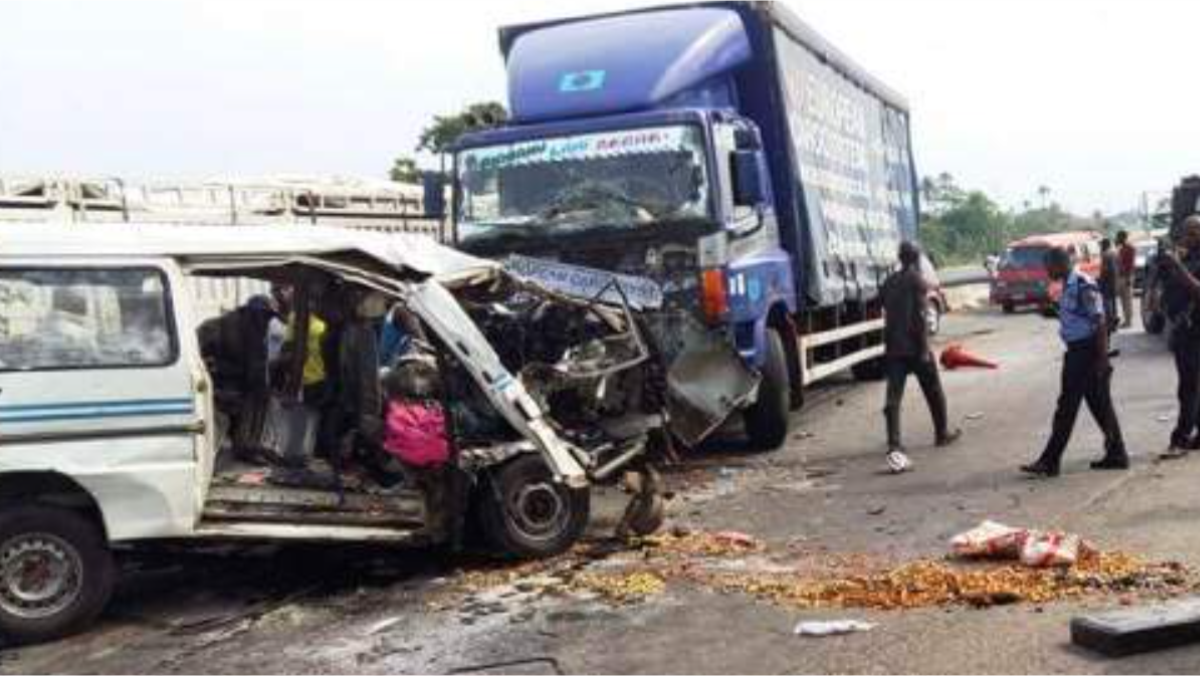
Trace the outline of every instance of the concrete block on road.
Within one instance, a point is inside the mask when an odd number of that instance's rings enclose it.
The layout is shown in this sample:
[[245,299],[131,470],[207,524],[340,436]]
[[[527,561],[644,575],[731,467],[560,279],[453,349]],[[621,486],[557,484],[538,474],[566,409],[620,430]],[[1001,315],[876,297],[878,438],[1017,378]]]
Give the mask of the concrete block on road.
[[1111,657],[1116,657],[1171,648],[1193,643],[1200,643],[1200,596],[1153,605],[1124,609],[1077,617],[1070,622],[1071,637],[1074,644]]

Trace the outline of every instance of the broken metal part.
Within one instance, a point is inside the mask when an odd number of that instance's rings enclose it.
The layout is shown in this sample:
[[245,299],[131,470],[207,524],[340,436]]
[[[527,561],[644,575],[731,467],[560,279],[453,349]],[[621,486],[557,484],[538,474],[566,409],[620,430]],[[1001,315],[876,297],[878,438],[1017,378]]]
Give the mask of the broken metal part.
[[720,340],[711,334],[707,334],[707,339],[693,343],[691,349],[680,354],[671,365],[667,373],[668,387],[668,405],[671,429],[686,445],[693,446],[704,440],[723,423],[731,413],[746,406],[755,396],[760,379],[759,373],[749,369],[728,343]]
[[436,283],[425,283],[406,289],[405,300],[444,341],[450,350],[472,375],[490,401],[512,426],[539,446],[556,478],[575,489],[587,486],[586,472],[580,461],[587,457],[557,435],[545,419],[541,410],[520,381],[512,377],[479,329],[466,314],[448,290]]

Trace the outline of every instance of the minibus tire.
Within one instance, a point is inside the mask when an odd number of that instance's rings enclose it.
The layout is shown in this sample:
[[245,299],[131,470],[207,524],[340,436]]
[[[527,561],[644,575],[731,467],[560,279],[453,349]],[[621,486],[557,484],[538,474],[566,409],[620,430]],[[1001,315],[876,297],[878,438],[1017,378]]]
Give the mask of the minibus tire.
[[514,558],[538,558],[556,555],[566,551],[582,537],[590,520],[590,489],[572,489],[556,481],[540,454],[523,454],[507,462],[492,473],[489,479],[490,485],[484,487],[485,499],[480,506],[480,519],[486,539],[499,554]]
[[116,571],[112,556],[99,526],[85,515],[68,509],[35,504],[31,505],[0,508],[0,568],[10,563],[14,557],[29,557],[29,565],[36,566],[50,556],[57,572],[71,577],[61,595],[52,588],[47,593],[59,597],[40,600],[27,598],[43,591],[35,589],[10,589],[8,580],[0,580],[0,637],[17,644],[43,642],[66,636],[84,628],[100,614],[110,598],[116,577]]
[[766,352],[757,397],[754,403],[744,410],[745,431],[752,449],[758,451],[770,451],[781,447],[786,439],[788,431],[791,399],[789,371],[783,341],[777,329],[769,328],[766,333]]

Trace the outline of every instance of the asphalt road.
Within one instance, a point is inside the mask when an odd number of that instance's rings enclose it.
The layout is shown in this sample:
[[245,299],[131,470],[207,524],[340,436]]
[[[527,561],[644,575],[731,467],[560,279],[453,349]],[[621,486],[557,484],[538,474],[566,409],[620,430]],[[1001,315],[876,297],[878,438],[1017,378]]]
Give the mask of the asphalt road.
[[[495,594],[470,597],[470,606],[496,606],[484,613],[439,602],[472,561],[440,559],[429,553],[399,555],[377,549],[257,547],[196,552],[148,551],[132,557],[120,595],[98,628],[57,644],[0,652],[3,673],[83,672],[250,673],[504,673],[792,673],[796,672],[1049,673],[1188,673],[1200,663],[1200,646],[1110,661],[1069,646],[1067,621],[1082,610],[1115,606],[1117,597],[1038,605],[875,612],[848,610],[799,611],[669,580],[663,592],[618,606],[580,597],[530,598],[520,593],[523,572]],[[734,528],[787,551],[814,551],[902,560],[943,555],[949,537],[987,517],[1019,525],[1070,529],[1098,543],[1154,558],[1178,560],[1200,571],[1200,538],[1194,525],[1200,514],[1200,458],[1158,465],[1151,460],[1166,444],[1173,407],[1174,370],[1160,340],[1135,331],[1119,335],[1115,396],[1135,466],[1129,473],[1092,472],[1086,463],[1100,454],[1101,438],[1083,413],[1059,481],[1025,480],[1015,468],[1036,455],[1044,441],[1057,389],[1060,354],[1053,323],[1030,313],[1009,316],[985,311],[947,318],[943,337],[1002,364],[999,370],[944,373],[954,418],[967,434],[953,449],[932,449],[932,432],[915,384],[905,405],[905,436],[917,469],[897,477],[883,471],[882,384],[839,381],[814,389],[785,449],[766,455],[746,454],[732,441],[714,443],[670,476],[679,493],[671,504],[672,524],[711,531]],[[800,618],[852,617],[878,623],[873,632],[822,639],[797,638],[790,631]],[[749,558],[729,563],[752,571],[762,563]]]

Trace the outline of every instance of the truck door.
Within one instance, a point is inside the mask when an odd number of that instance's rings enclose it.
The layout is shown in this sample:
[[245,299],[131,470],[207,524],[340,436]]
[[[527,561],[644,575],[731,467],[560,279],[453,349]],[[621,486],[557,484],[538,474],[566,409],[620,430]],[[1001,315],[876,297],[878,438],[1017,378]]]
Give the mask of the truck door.
[[89,491],[99,504],[111,540],[188,534],[196,518],[197,441],[203,430],[196,403],[193,368],[182,347],[194,345],[192,337],[181,335],[171,295],[178,271],[160,261],[133,260],[119,264],[75,265],[60,262],[0,264],[0,448],[0,471],[48,471],[67,475]]

